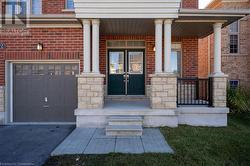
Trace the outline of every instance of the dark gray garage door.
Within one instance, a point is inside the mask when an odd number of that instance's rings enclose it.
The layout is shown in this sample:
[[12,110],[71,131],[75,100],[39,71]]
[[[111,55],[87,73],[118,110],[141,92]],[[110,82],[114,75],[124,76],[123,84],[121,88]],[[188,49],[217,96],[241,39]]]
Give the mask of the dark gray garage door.
[[13,97],[14,111],[14,122],[75,122],[74,110],[77,106],[77,80],[75,75],[79,73],[79,69],[78,64],[14,64],[14,83],[13,89],[14,93]]

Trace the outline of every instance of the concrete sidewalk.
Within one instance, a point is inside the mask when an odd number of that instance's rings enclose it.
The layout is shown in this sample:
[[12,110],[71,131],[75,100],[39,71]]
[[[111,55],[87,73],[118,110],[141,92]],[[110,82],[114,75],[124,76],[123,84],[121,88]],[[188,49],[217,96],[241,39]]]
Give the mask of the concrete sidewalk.
[[164,137],[161,133],[159,129],[143,129],[143,136],[139,137],[125,137],[105,136],[105,129],[83,128],[76,128],[53,152],[50,154],[53,156],[69,154],[97,154],[120,153],[130,153],[134,154],[147,153],[173,153],[173,151],[166,141]]

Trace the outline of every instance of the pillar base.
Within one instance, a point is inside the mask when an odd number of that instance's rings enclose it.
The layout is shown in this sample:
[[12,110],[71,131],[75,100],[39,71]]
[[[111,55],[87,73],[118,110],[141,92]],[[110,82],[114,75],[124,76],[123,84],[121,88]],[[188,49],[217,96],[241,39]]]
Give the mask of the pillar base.
[[213,86],[213,106],[216,107],[226,107],[227,105],[227,83],[228,75],[226,75],[223,73],[215,73],[209,76],[212,78]]
[[156,74],[150,75],[151,79],[151,92],[150,97],[151,107],[154,109],[175,109],[177,106],[176,101],[177,103],[177,76],[174,74],[164,73],[160,73],[162,74]]
[[104,104],[104,79],[105,75],[101,74],[91,73],[82,73],[81,75],[77,75],[78,81],[78,108],[83,109],[94,109],[103,108]]

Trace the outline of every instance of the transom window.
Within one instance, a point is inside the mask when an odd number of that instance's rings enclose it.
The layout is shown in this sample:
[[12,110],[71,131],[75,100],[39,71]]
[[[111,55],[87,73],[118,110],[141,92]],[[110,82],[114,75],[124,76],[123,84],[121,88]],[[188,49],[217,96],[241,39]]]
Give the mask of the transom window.
[[66,9],[74,9],[74,4],[73,0],[66,0]]
[[235,22],[230,25],[229,26],[229,43],[230,53],[233,54],[239,53],[239,22],[237,21]]

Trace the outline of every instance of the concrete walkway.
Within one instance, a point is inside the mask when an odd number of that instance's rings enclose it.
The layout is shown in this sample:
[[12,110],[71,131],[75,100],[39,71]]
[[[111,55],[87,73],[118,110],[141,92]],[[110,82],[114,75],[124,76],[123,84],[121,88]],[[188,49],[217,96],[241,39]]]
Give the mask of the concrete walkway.
[[143,136],[139,137],[125,137],[105,136],[105,129],[78,128],[76,128],[53,152],[50,154],[53,156],[69,154],[97,154],[120,153],[132,153],[136,154],[143,153],[173,153],[173,151],[167,143],[164,137],[161,133],[159,129],[143,129]]

